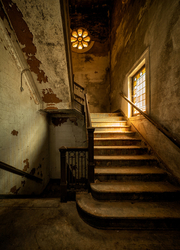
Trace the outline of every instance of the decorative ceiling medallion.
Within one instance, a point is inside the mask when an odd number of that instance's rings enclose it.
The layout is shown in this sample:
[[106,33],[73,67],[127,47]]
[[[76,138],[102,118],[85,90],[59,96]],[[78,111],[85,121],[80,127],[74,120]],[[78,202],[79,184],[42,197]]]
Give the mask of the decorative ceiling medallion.
[[83,28],[79,28],[77,29],[72,31],[71,34],[71,45],[72,51],[79,53],[83,53],[86,52],[91,49],[94,43],[94,41],[91,41],[91,38],[88,31]]

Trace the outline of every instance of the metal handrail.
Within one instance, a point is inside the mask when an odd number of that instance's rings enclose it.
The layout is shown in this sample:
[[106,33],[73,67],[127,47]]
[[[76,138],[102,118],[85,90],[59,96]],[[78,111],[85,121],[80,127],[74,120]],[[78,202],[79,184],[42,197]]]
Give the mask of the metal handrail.
[[32,175],[16,168],[9,165],[5,163],[0,161],[0,169],[2,169],[9,172],[22,176],[40,183],[42,182],[42,179],[38,177]]
[[131,101],[121,92],[122,93],[119,93],[122,97],[136,109],[141,114],[149,121],[160,131],[173,142],[176,146],[180,148],[180,141],[171,133],[163,126],[157,122],[148,115],[141,110]]

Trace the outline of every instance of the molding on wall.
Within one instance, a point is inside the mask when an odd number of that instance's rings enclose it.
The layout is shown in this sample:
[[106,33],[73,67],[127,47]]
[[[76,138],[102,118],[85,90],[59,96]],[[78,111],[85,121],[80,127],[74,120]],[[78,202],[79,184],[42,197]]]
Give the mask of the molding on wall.
[[9,36],[8,31],[5,27],[4,23],[2,19],[0,19],[0,29],[6,42],[8,46],[9,51],[12,57],[15,62],[18,69],[20,71],[19,76],[19,90],[21,94],[20,88],[21,86],[21,74],[24,69],[28,69],[28,70],[24,72],[23,77],[24,81],[23,82],[27,87],[30,94],[34,101],[36,105],[42,104],[42,101],[40,95],[38,91],[35,83],[28,65],[25,59],[22,51],[17,41],[17,39],[14,33],[14,32],[15,31],[11,32],[11,37]]

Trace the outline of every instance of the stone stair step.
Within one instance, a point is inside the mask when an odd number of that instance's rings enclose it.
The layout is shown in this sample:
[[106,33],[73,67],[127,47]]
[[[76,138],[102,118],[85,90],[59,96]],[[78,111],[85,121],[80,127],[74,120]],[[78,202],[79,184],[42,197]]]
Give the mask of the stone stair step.
[[90,225],[97,228],[108,229],[156,229],[180,229],[180,202],[142,202],[118,201],[114,202],[110,201],[104,202],[93,199],[90,193],[85,193],[83,194],[77,194],[76,198],[78,211],[81,217],[86,222]]
[[96,127],[94,128],[101,127],[114,127],[125,126],[127,125],[127,121],[110,121],[112,122],[108,121],[104,122],[100,121],[95,121],[97,122],[92,122],[92,127]]
[[126,131],[130,131],[130,126],[126,125],[122,125],[124,126],[117,126],[119,127],[115,126],[111,126],[107,127],[109,126],[102,127],[104,126],[99,127],[95,127],[95,131],[98,132],[98,131],[109,132],[117,132],[115,131],[119,132]]
[[162,169],[156,167],[142,166],[138,167],[140,166],[128,167],[130,166],[126,167],[95,167],[95,179],[96,179],[102,182],[115,180],[120,181],[130,180],[145,181],[162,181],[166,179],[167,175],[166,171]]
[[141,144],[141,139],[135,138],[122,138],[124,139],[118,138],[94,138],[94,145],[97,146],[126,146],[137,145],[141,145],[142,143]]
[[109,117],[120,117],[125,118],[120,114],[122,113],[92,113],[90,114],[91,118],[106,118],[107,119]]
[[90,183],[91,188],[91,192],[94,198],[100,200],[149,200],[158,201],[165,200],[167,201],[180,200],[180,188],[174,186],[167,182],[151,182],[135,181],[115,182],[110,182]]
[[135,166],[152,165],[156,166],[158,164],[157,160],[154,156],[150,155],[130,155],[112,156],[96,156],[95,154],[94,158],[96,167],[97,166]]
[[101,122],[106,122],[104,123],[111,122],[127,122],[126,118],[125,120],[123,116],[112,116],[110,117],[106,117],[96,118],[92,118],[91,116],[91,122],[93,123],[94,122],[98,122],[96,123]]
[[148,148],[147,147],[137,146],[94,146],[94,155],[141,155],[147,153]]
[[132,131],[107,131],[109,132],[105,131],[95,131],[94,134],[94,138],[117,138],[115,139],[120,138],[129,138],[134,137],[136,133]]

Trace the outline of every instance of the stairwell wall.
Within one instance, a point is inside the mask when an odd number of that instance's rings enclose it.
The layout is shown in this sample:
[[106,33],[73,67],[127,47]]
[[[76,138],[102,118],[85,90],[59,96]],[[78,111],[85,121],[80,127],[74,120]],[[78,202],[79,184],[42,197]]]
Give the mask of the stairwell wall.
[[21,64],[16,53],[11,45],[15,42],[17,47],[18,45],[14,39],[12,42],[12,35],[8,29],[8,22],[5,29],[7,34],[4,33],[1,25],[0,30],[0,110],[0,122],[1,126],[0,131],[0,161],[1,161],[23,171],[31,174],[43,179],[42,184],[12,173],[0,169],[0,195],[25,195],[40,194],[43,190],[49,180],[48,151],[48,125],[46,115],[41,114],[39,111],[41,105],[34,96],[32,89],[30,89],[31,84],[28,82],[28,78],[24,76],[29,73],[23,74],[22,81],[24,91],[20,92],[21,80]]
[[[155,120],[166,127],[176,138],[180,139],[180,119],[179,115],[180,105],[180,65],[179,61],[180,51],[180,4],[178,0],[166,1],[151,0],[141,1],[119,1],[115,0],[113,6],[111,17],[111,112],[121,108],[128,118],[128,104],[120,97],[119,92],[123,91],[126,96],[128,96],[128,73],[137,62],[146,49],[149,48],[149,109],[148,114]],[[130,121],[143,136],[156,152],[165,164],[169,171],[180,180],[180,150],[150,123],[140,116],[130,117]]]

